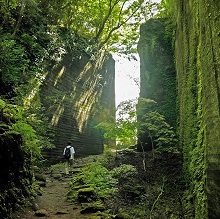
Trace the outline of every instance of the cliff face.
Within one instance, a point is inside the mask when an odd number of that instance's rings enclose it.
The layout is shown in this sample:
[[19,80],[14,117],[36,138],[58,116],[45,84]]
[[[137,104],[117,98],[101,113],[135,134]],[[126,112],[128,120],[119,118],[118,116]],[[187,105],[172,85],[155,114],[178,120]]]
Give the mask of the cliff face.
[[76,152],[76,156],[83,156],[91,154],[98,154],[103,152],[103,139],[102,134],[97,131],[95,127],[104,117],[108,117],[108,119],[114,118],[115,108],[115,86],[114,80],[115,76],[114,69],[115,63],[111,56],[107,56],[103,53],[100,53],[95,60],[91,60],[89,56],[84,53],[78,54],[71,52],[60,61],[59,65],[53,67],[48,73],[44,84],[41,89],[41,98],[45,108],[45,112],[50,120],[51,129],[54,135],[53,139],[56,148],[47,152],[47,158],[51,161],[57,162],[62,156],[62,152],[68,141],[71,140]]
[[22,147],[22,138],[20,134],[14,131],[11,131],[14,120],[8,116],[11,114],[7,114],[6,105],[4,109],[0,107],[0,118],[1,122],[0,129],[0,187],[0,219],[8,218],[8,217],[14,210],[19,208],[24,202],[26,197],[30,197],[31,191],[32,176],[31,167],[31,155],[25,152]]
[[220,217],[220,149],[219,145],[220,139],[220,46],[219,48],[220,40],[220,12],[220,4],[216,1],[199,0],[195,1],[183,0],[178,0],[176,16],[176,30],[175,49],[177,76],[178,83],[179,111],[179,134],[180,144],[183,149],[185,161],[185,171],[186,177],[191,188],[195,207],[195,218],[205,218],[216,219]]
[[[175,34],[173,40],[175,43],[175,53],[174,55],[176,67],[177,95],[177,131],[179,142],[179,147],[183,152],[184,164],[183,168],[186,181],[187,189],[183,198],[183,205],[189,218],[206,219],[216,219],[220,217],[220,149],[219,145],[220,139],[220,36],[220,4],[216,1],[199,0],[195,1],[183,0],[178,0],[174,6],[172,3],[173,10]],[[173,61],[172,55],[166,52],[166,41],[163,40],[166,34],[165,28],[161,20],[150,20],[141,27],[141,35],[139,45],[139,51],[141,63],[141,88],[140,97],[155,99],[159,104],[158,111],[167,105],[162,105],[174,99],[170,96],[166,98],[166,94],[172,93],[175,94],[175,83],[165,91],[164,86],[164,81],[167,81],[165,72]],[[175,104],[169,105],[170,109],[175,109]],[[175,72],[172,71],[171,77],[175,77]],[[171,110],[173,114],[176,111]]]
[[[157,111],[165,117],[167,123],[176,128],[176,75],[174,62],[173,57],[173,53],[171,36],[169,30],[166,29],[166,19],[151,19],[141,26],[140,31],[140,38],[138,44],[138,51],[140,58],[140,98],[144,98],[151,99],[157,102]],[[139,134],[139,142],[148,143],[150,148],[151,142],[145,137],[148,133],[142,133],[144,134]]]

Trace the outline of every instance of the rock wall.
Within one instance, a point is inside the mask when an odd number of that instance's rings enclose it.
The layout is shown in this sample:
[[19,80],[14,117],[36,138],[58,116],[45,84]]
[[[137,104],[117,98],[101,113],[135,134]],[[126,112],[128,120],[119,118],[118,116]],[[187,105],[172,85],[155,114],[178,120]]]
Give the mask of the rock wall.
[[0,118],[1,122],[0,129],[0,219],[4,219],[8,217],[13,211],[18,209],[22,204],[25,200],[25,198],[30,197],[31,191],[32,175],[31,171],[30,156],[22,150],[22,140],[21,135],[16,132],[10,131],[10,126],[12,123],[8,118],[3,115],[3,110],[0,109]]
[[[170,124],[171,126],[176,127],[176,75],[174,62],[173,57],[173,52],[171,33],[167,27],[167,19],[149,19],[145,24],[141,25],[140,30],[140,38],[138,44],[138,51],[140,58],[140,98],[152,99],[157,102],[156,109],[159,113],[165,116],[166,122]],[[148,143],[150,148],[151,142],[146,139],[147,133],[142,133],[144,134],[139,134],[139,142]],[[138,143],[138,149],[140,146]]]
[[175,20],[176,22],[176,33],[175,52],[178,84],[179,108],[179,134],[180,144],[183,149],[185,161],[185,170],[186,178],[189,184],[190,190],[195,208],[195,218],[201,219],[203,218],[216,219],[220,217],[220,149],[219,145],[220,139],[220,46],[220,12],[220,5],[218,1],[198,0],[194,1],[186,0],[177,0]]
[[56,148],[51,150],[47,151],[47,159],[52,162],[56,162],[60,160],[62,156],[62,152],[68,141],[71,140],[76,152],[76,156],[84,156],[92,154],[99,154],[103,152],[103,136],[95,127],[102,119],[102,118],[107,116],[109,120],[115,117],[115,63],[112,57],[101,52],[93,59],[84,53],[77,54],[73,51],[64,56],[64,58],[55,66],[49,70],[44,84],[41,89],[41,97],[45,110],[46,115],[49,117],[50,123],[50,129],[53,133],[53,138]]
[[[187,189],[182,200],[183,206],[186,212],[187,218],[206,219],[216,219],[220,217],[220,149],[219,145],[220,139],[220,36],[220,5],[218,1],[198,0],[194,1],[184,0],[179,0],[174,3],[173,1],[167,1],[168,5],[171,9],[174,20],[174,27],[175,57],[177,88],[177,129],[179,141],[179,147],[183,152],[184,162],[183,166]],[[165,48],[163,48],[164,42],[160,40],[166,35],[166,31],[160,31],[164,29],[161,20],[149,20],[149,21],[141,27],[141,36],[139,44],[139,51],[141,63],[141,97],[155,99],[159,104],[163,103],[164,95],[157,95],[164,81],[164,75],[159,74],[167,69],[167,65],[172,59],[172,55],[167,57]],[[173,109],[175,105],[169,106]],[[159,65],[163,71],[159,70]],[[165,30],[170,27],[166,26]]]

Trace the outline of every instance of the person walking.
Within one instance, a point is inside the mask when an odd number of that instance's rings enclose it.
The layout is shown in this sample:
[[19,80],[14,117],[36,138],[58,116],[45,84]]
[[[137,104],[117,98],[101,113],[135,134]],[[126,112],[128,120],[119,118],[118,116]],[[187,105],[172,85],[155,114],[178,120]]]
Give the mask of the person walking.
[[75,151],[73,147],[71,146],[71,142],[70,140],[65,148],[64,147],[63,155],[66,160],[65,165],[65,174],[68,175],[69,175],[69,169],[72,168],[74,157]]

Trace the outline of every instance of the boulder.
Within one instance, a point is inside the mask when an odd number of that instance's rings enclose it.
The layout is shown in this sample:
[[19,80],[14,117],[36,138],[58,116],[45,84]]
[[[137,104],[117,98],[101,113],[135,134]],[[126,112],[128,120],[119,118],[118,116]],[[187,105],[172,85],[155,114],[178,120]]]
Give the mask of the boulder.
[[77,200],[82,203],[88,202],[95,201],[97,200],[97,196],[95,191],[94,188],[88,187],[90,188],[82,188],[78,190],[78,193]]
[[36,173],[35,175],[35,179],[38,181],[46,182],[46,176],[45,175]]
[[35,214],[37,217],[49,217],[49,213],[44,209],[40,209],[36,211]]
[[94,203],[93,204],[86,206],[83,210],[82,209],[80,213],[83,214],[92,213],[101,212],[105,210],[104,206],[103,205],[99,203],[100,204]]

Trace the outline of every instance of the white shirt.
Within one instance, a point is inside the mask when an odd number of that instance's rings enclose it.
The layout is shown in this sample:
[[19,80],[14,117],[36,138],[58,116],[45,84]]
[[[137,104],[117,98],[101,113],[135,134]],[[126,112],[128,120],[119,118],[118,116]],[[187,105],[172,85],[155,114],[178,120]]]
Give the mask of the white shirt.
[[75,150],[74,149],[71,145],[67,145],[64,149],[63,154],[64,156],[66,148],[70,148],[70,152],[71,156],[70,159],[73,159],[74,153],[75,155]]

